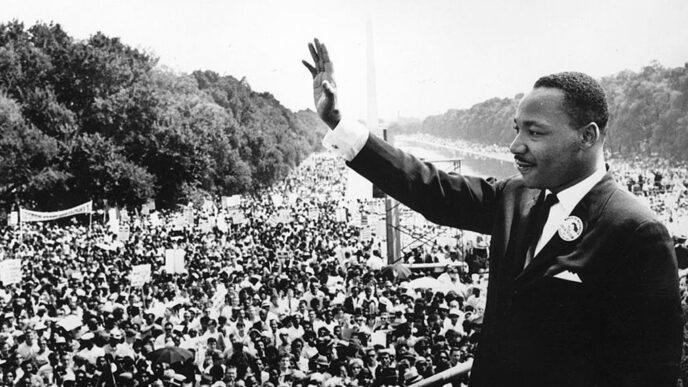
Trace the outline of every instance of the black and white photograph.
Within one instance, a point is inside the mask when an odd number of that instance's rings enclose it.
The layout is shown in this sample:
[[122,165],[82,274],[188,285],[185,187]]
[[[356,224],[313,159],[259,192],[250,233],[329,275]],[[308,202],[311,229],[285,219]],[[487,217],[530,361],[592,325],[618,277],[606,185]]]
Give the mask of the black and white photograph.
[[688,387],[688,3],[684,0],[515,0],[351,0],[149,0],[5,0],[0,3],[0,387]]

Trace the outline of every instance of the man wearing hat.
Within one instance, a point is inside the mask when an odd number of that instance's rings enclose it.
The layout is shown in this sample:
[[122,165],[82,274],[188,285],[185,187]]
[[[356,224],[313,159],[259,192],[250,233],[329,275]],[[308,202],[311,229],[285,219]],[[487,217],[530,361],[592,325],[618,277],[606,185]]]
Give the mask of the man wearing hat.
[[409,367],[404,373],[404,382],[405,386],[409,386],[418,382],[422,380],[424,376],[421,376],[416,368],[417,367]]
[[440,332],[441,335],[445,335],[448,330],[454,330],[462,336],[466,335],[463,325],[464,321],[464,314],[457,306],[449,310],[448,316],[443,322],[442,329]]
[[81,344],[81,348],[77,355],[92,364],[95,365],[98,358],[105,355],[105,351],[101,348],[95,345],[93,341],[95,338],[95,334],[89,331],[82,335],[80,339]]

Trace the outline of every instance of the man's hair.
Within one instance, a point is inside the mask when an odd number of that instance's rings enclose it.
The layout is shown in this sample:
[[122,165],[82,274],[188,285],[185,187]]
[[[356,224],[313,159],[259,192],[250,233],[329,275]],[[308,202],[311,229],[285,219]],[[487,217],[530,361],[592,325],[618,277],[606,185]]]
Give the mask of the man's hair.
[[593,78],[586,74],[578,72],[562,72],[541,77],[534,83],[534,88],[544,87],[547,88],[555,88],[563,91],[564,95],[564,105],[573,126],[578,127],[582,127],[594,121],[597,125],[604,134],[608,119],[608,107],[604,90],[599,83]]

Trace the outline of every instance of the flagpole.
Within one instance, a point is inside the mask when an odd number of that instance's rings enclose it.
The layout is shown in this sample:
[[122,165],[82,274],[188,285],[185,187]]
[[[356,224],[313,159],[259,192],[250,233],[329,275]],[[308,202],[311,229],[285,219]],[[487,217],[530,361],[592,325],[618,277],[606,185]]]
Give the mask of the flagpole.
[[21,243],[23,243],[23,232],[21,211],[21,207],[19,205],[18,210],[18,216],[19,230],[19,234]]

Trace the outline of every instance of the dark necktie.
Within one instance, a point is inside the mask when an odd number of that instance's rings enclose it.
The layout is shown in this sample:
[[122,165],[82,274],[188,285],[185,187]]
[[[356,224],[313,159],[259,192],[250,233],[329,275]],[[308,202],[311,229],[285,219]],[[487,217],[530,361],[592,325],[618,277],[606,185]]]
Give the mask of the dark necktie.
[[552,193],[548,193],[544,201],[540,204],[535,212],[535,216],[530,226],[527,234],[529,237],[529,247],[526,253],[524,268],[527,267],[532,260],[535,254],[535,250],[542,233],[544,227],[548,218],[551,207],[557,203],[558,203],[558,199],[556,195]]

